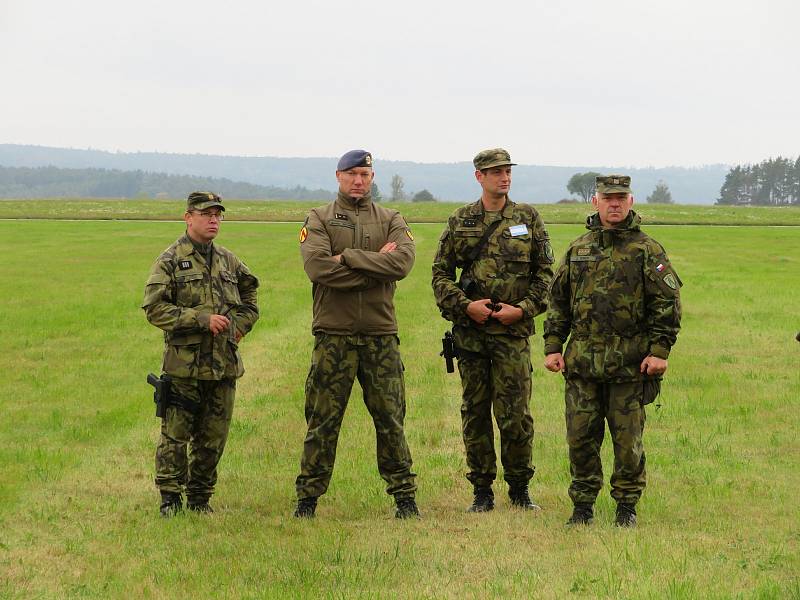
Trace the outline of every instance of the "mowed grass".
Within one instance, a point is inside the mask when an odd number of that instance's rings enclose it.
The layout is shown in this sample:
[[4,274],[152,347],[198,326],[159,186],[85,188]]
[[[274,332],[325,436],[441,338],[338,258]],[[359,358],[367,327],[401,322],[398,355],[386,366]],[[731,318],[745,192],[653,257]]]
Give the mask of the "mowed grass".
[[[27,219],[57,219],[174,220],[181,215],[185,207],[185,201],[73,199],[42,199],[38,200],[0,200],[0,219],[18,218]],[[800,225],[800,206],[776,207],[753,206],[675,205],[657,205],[641,202],[634,206],[645,224],[705,224],[728,225]],[[321,205],[325,201],[249,201],[225,199],[228,220],[281,222],[286,221],[302,221],[310,208]],[[383,203],[400,210],[408,221],[414,223],[443,223],[459,204],[447,202],[431,202],[415,203]],[[536,204],[546,223],[583,224],[587,215],[593,211],[591,204]],[[529,199],[513,197],[517,202],[529,202]],[[474,199],[466,198],[465,202],[477,200],[477,192]]]
[[[180,223],[27,221],[0,223],[0,248],[4,256],[0,423],[0,598],[148,598],[419,597],[800,598],[800,544],[798,411],[800,403],[800,345],[793,338],[800,325],[796,304],[800,286],[800,228],[649,227],[649,232],[666,246],[683,282],[684,328],[674,351],[659,408],[649,407],[646,437],[649,480],[636,530],[622,531],[612,527],[614,507],[604,487],[593,526],[571,531],[563,526],[570,510],[563,416],[563,380],[542,368],[541,316],[532,342],[534,370],[532,409],[536,422],[532,494],[545,509],[537,516],[509,509],[505,484],[497,483],[498,508],[488,515],[465,515],[470,499],[460,431],[458,376],[445,374],[438,344],[446,325],[437,313],[430,289],[430,265],[442,224],[416,224],[417,263],[410,277],[399,284],[396,298],[408,396],[407,433],[418,475],[421,521],[397,522],[376,470],[374,431],[356,384],[342,431],[333,481],[314,522],[293,520],[294,485],[304,433],[303,386],[310,358],[310,288],[299,259],[296,224],[225,223],[219,242],[238,253],[261,279],[261,319],[242,347],[247,372],[239,385],[234,419],[210,518],[189,514],[165,522],[157,516],[158,497],[152,482],[158,426],[145,373],[158,370],[163,340],[138,308],[151,261],[183,231]],[[579,225],[549,225],[557,255],[583,230]],[[609,440],[603,450],[607,476],[611,468]]]

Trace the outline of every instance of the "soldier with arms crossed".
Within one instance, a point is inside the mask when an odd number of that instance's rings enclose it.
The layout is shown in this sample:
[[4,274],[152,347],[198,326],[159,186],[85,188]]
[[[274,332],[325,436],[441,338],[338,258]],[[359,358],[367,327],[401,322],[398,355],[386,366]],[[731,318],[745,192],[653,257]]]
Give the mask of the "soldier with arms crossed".
[[[529,338],[534,333],[534,317],[544,311],[547,290],[552,274],[553,255],[542,219],[532,206],[512,202],[509,198],[512,163],[508,151],[498,148],[481,152],[474,158],[475,176],[482,189],[482,196],[477,202],[464,206],[452,214],[442,235],[432,269],[432,284],[437,304],[443,316],[453,323],[453,334],[462,386],[462,429],[468,469],[467,478],[473,485],[474,500],[469,512],[487,512],[494,508],[493,484],[497,473],[492,416],[493,411],[500,434],[502,463],[512,505],[524,509],[539,509],[530,499],[528,484],[533,475],[532,448],[534,425],[529,406],[531,391],[531,368]],[[461,269],[460,281],[456,281],[456,269]]]
[[615,524],[624,527],[636,526],[636,505],[645,487],[645,456],[642,439],[645,421],[645,406],[659,394],[661,378],[667,369],[667,360],[680,328],[681,311],[679,290],[681,283],[661,245],[640,230],[640,218],[631,208],[634,202],[628,175],[597,176],[593,205],[597,212],[586,219],[588,232],[570,244],[553,280],[544,330],[546,368],[565,376],[565,414],[572,481],[568,492],[575,507],[568,525],[589,524],[593,521],[593,505],[603,482],[600,450],[607,421],[614,448],[614,469],[611,479],[611,495],[617,503]]
[[354,379],[358,379],[376,431],[378,469],[396,503],[396,518],[419,516],[415,498],[415,474],[411,472],[412,458],[404,435],[405,389],[393,298],[397,281],[407,276],[413,266],[415,251],[412,233],[399,212],[373,204],[370,191],[374,176],[371,153],[362,150],[353,150],[340,157],[336,172],[339,188],[338,198],[328,205],[311,210],[300,232],[300,244],[305,271],[312,283],[314,347],[311,366],[305,385],[305,413],[307,429],[296,486],[298,500],[295,517],[314,518],[318,498],[326,492],[332,475],[339,433]]
[[214,242],[224,217],[224,208],[218,195],[208,192],[195,192],[189,195],[185,215],[186,233],[162,253],[153,266],[147,280],[143,305],[148,321],[164,331],[165,343],[162,372],[172,377],[169,403],[161,427],[161,435],[156,454],[156,484],[161,493],[161,516],[171,517],[182,509],[182,492],[186,492],[188,509],[205,513],[213,512],[209,504],[217,479],[217,468],[226,443],[233,409],[236,381],[245,372],[237,346],[258,319],[257,296],[258,280],[234,254]]

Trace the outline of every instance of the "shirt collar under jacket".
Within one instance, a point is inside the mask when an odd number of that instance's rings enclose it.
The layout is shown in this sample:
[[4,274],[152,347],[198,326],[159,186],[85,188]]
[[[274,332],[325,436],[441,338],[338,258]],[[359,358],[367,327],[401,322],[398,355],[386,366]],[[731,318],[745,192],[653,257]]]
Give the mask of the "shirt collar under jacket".
[[[506,201],[502,211],[502,216],[507,219],[513,217],[513,208],[516,204],[511,201],[510,197],[506,194]],[[483,215],[485,211],[482,201],[480,198],[470,206],[470,215],[479,216]]]
[[336,204],[347,210],[363,209],[368,208],[371,203],[371,194],[369,192],[362,197],[358,199],[350,197],[338,191]]

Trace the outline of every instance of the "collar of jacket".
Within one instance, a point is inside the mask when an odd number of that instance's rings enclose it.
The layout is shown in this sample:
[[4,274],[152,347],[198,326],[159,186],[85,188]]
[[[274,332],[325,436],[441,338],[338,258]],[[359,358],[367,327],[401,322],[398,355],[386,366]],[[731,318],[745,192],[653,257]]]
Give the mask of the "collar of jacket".
[[363,209],[368,207],[371,203],[371,194],[369,192],[362,197],[357,199],[346,195],[341,192],[338,192],[336,204],[347,210]]
[[[625,221],[616,227],[606,229],[604,231],[624,233],[631,231],[638,231],[640,228],[641,218],[635,211],[631,210],[628,215]],[[603,231],[604,229],[599,217],[599,213],[595,213],[586,218],[586,228],[594,232]]]
[[[469,213],[471,215],[480,216],[484,214],[485,210],[481,199],[480,198],[470,206]],[[515,205],[506,194],[506,202],[501,212],[504,219],[505,218],[511,218],[513,214],[513,208]]]
[[[176,249],[176,257],[180,258],[187,257],[196,252],[195,244],[189,236],[187,231],[181,238],[179,238]],[[203,255],[199,252],[197,252],[198,256],[203,260],[205,260],[205,255]],[[209,248],[213,247],[213,241],[208,244]]]

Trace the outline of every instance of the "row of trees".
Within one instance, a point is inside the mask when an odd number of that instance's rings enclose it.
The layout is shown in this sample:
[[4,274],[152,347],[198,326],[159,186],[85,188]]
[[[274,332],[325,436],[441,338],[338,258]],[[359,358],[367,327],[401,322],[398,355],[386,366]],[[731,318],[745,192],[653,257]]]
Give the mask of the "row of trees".
[[[404,190],[404,182],[401,176],[395,174],[392,178],[391,183],[392,193],[389,200],[395,202],[400,202],[409,200],[413,202],[430,202],[436,200],[432,193],[425,189],[413,194],[407,194]],[[377,185],[373,182],[371,190],[372,200],[379,202],[384,199]]]
[[[585,173],[577,173],[572,176],[567,184],[567,189],[571,194],[575,194],[581,197],[587,204],[591,199],[595,192],[595,182],[600,173],[590,171]],[[659,181],[654,190],[646,199],[647,203],[673,204],[672,196],[667,185],[664,181]]]
[[291,189],[232,181],[228,179],[165,174],[141,171],[126,171],[102,169],[67,169],[52,167],[0,167],[0,198],[84,197],[93,198],[184,198],[191,192],[197,190],[213,190],[225,198],[254,199],[325,200],[336,197],[329,190],[312,190],[299,186]]
[[763,205],[800,205],[800,155],[796,160],[780,157],[773,159],[767,159],[756,165],[740,165],[733,168],[729,171],[720,190],[720,196],[716,204],[723,205],[744,205],[748,204]]

